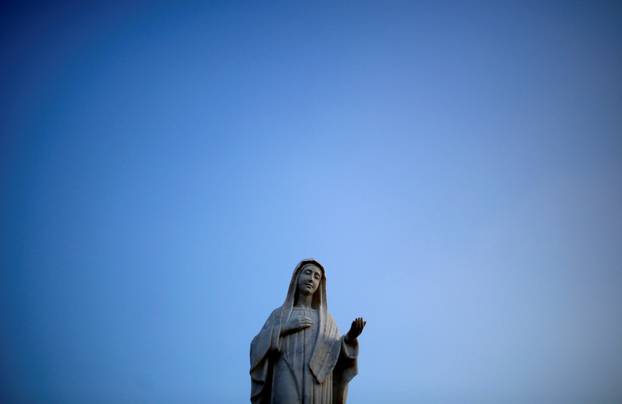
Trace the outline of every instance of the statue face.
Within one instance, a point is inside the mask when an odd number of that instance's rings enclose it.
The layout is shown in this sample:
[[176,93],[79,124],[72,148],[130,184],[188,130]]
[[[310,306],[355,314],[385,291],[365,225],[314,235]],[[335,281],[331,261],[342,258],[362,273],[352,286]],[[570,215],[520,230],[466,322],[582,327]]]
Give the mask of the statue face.
[[322,270],[317,266],[313,264],[306,264],[301,270],[299,274],[298,279],[297,286],[300,293],[307,295],[311,295],[315,293],[319,286],[322,278]]

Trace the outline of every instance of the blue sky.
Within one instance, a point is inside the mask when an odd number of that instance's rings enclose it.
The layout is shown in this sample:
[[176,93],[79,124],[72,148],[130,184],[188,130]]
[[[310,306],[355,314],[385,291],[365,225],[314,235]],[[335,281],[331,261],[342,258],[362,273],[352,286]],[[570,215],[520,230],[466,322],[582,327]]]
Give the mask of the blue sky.
[[0,300],[3,314],[0,330],[0,398],[6,403],[230,403],[249,402],[248,354],[250,341],[273,309],[282,303],[293,267],[303,258],[316,257],[327,269],[328,305],[343,332],[357,315],[369,321],[361,340],[360,375],[350,384],[350,403],[619,403],[622,399],[622,249],[622,8],[614,2],[269,2],[215,2],[176,4],[137,2],[120,5],[64,3],[3,7],[0,19]]

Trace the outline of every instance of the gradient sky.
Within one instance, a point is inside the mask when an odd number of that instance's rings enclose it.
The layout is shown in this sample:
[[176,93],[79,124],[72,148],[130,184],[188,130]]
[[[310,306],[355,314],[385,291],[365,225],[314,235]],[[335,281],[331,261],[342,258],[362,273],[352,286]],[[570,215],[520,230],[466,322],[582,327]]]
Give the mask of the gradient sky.
[[304,257],[317,257],[327,268],[329,308],[344,333],[352,319],[361,314],[369,321],[361,340],[360,375],[350,384],[350,403],[521,404],[622,403],[622,8],[617,2],[377,2],[241,2],[77,4],[3,5],[0,11],[0,397],[1,403],[245,403],[250,393],[248,346],[272,309],[283,303],[292,268]]

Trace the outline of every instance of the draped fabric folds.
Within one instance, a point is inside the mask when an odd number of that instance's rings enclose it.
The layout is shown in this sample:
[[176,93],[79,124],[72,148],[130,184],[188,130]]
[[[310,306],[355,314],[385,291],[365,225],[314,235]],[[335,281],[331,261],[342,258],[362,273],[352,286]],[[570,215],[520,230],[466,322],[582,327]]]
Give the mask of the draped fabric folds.
[[[260,332],[252,341],[250,354],[251,400],[252,404],[344,404],[347,397],[347,385],[357,372],[358,341],[348,341],[340,335],[334,320],[327,310],[324,268],[316,260],[303,260],[294,271],[285,303],[271,313]],[[301,269],[308,263],[312,263],[322,269],[323,276],[319,287],[313,297],[312,308],[294,307],[297,279]],[[313,320],[313,326],[291,334],[281,336],[281,328],[291,316],[307,316]]]

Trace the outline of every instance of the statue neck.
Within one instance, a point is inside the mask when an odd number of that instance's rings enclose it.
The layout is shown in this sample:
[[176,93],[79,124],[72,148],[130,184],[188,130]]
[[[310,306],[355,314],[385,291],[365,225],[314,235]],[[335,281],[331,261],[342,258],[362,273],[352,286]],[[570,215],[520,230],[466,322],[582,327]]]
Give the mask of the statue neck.
[[313,295],[308,295],[298,292],[296,297],[294,306],[299,307],[313,308],[312,307],[312,299]]

